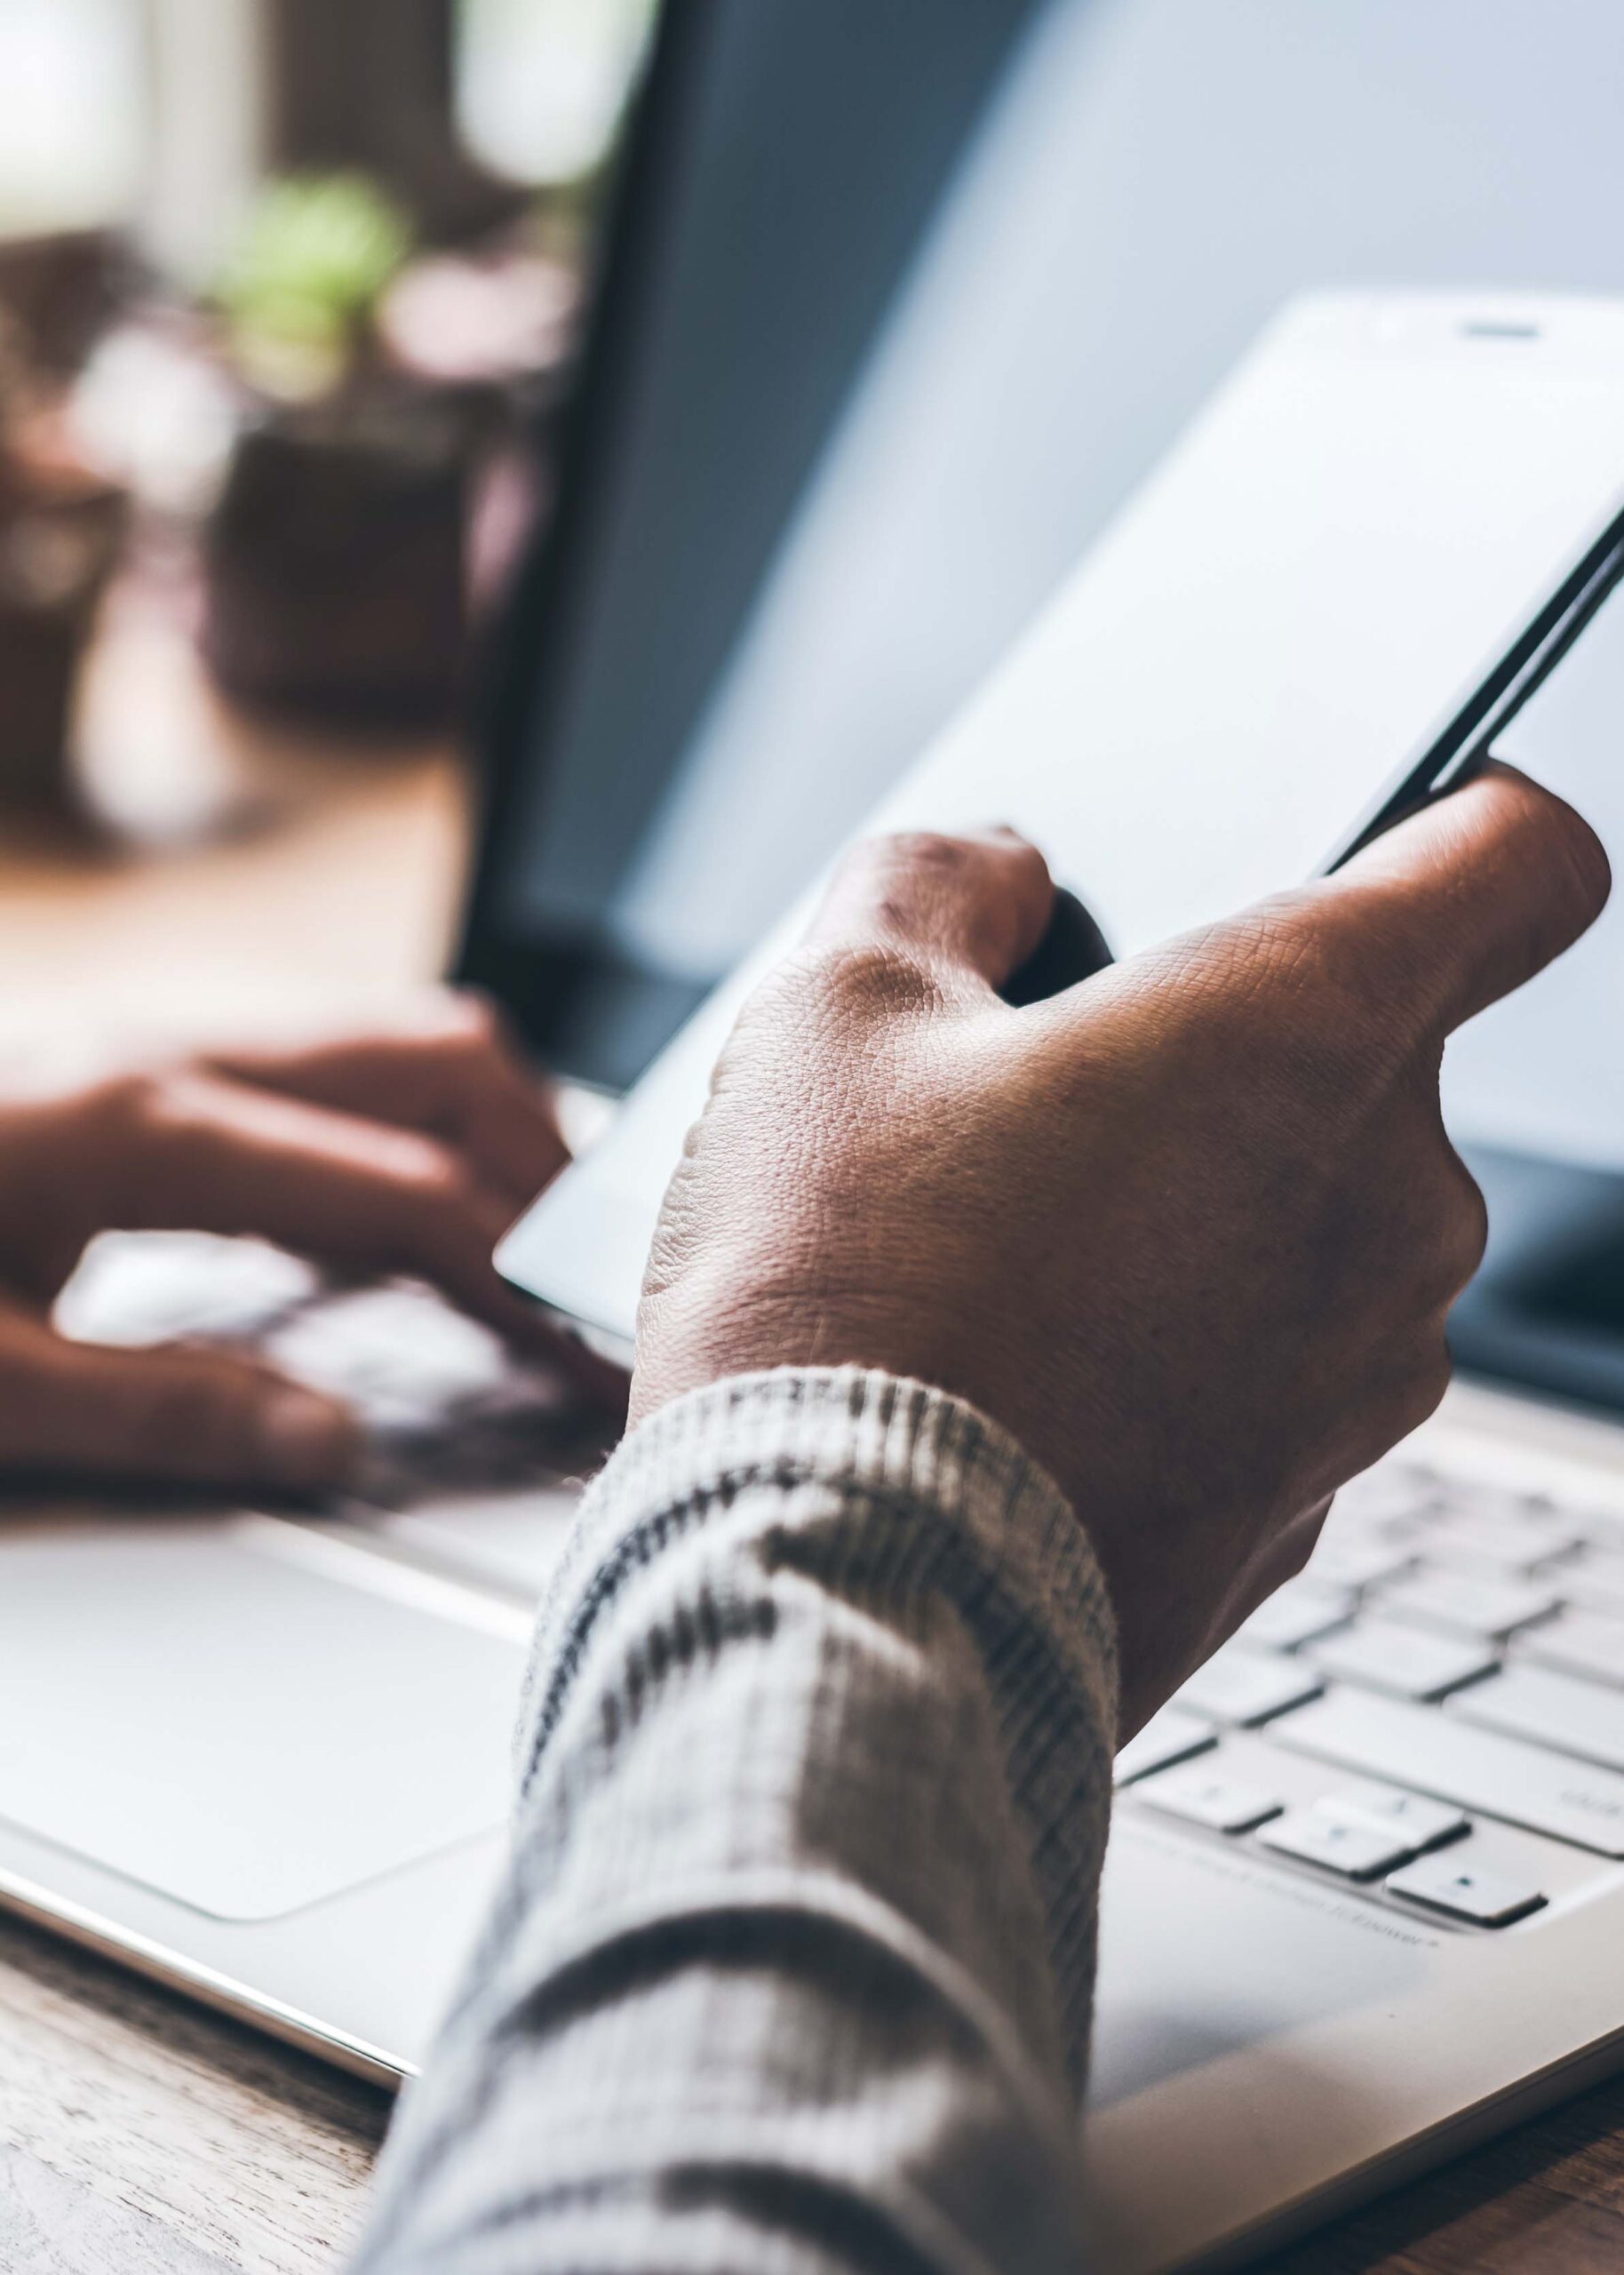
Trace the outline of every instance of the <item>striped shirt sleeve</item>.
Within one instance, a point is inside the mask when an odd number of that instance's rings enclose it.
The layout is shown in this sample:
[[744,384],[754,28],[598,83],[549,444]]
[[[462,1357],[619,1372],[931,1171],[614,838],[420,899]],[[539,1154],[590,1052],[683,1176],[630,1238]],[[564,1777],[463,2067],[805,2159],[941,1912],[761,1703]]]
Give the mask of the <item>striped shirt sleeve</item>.
[[1116,1702],[1114,1631],[1103,1583],[1082,1528],[1057,1489],[1007,1435],[961,1401],[885,1375],[847,1369],[743,1377],[681,1400],[633,1432],[593,1487],[540,1620],[519,1736],[513,1856],[499,1897],[426,2074],[407,2096],[386,2152],[357,2275],[832,2275],[832,2271],[1078,2275],[1087,2258],[1077,2206],[1075,2130],[1087,2042]]

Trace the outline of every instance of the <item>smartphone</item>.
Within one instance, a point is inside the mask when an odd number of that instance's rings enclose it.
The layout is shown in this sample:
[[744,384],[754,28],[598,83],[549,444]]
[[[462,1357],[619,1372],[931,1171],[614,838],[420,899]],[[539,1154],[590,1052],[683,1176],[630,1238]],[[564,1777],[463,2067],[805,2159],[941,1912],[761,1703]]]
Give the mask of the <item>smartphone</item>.
[[[1292,302],[1081,562],[985,686],[867,820],[862,832],[1008,822],[1037,842],[1120,959],[1333,866],[1393,817],[1457,780],[1576,635],[1624,569],[1624,301],[1494,294],[1335,292]],[[498,1249],[498,1268],[601,1348],[629,1353],[643,1266],[665,1186],[743,996],[802,927],[821,877],[759,950],[710,998],[630,1092],[601,1141],[537,1201]]]

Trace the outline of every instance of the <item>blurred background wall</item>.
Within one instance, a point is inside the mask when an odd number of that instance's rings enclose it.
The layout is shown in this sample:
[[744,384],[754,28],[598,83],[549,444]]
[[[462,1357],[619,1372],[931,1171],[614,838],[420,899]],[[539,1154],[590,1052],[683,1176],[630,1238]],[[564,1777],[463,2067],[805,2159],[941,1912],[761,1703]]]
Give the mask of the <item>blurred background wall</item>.
[[[87,1002],[106,999],[107,949],[136,920],[154,943],[204,876],[232,874],[237,917],[331,869],[331,902],[361,888],[332,816],[347,812],[381,877],[358,967],[432,970],[450,922],[466,814],[456,738],[484,610],[550,497],[554,409],[568,390],[595,213],[656,12],[655,0],[0,0],[0,957],[39,959],[38,932],[5,928],[25,906]],[[706,973],[728,959],[975,682],[1274,307],[1302,286],[1349,281],[1624,291],[1624,6],[1595,0],[867,0],[849,7],[853,74],[864,69],[864,20],[882,8],[927,44],[949,16],[1010,19],[1019,36],[742,612],[712,699],[673,759],[685,790],[662,845],[633,864],[626,919]],[[724,829],[770,752],[783,808],[742,869]],[[269,959],[331,961],[323,919],[294,930],[267,914],[230,1001]],[[1569,787],[1624,834],[1624,784],[1588,752]],[[755,239],[771,239],[770,155],[753,178]],[[626,710],[623,658],[602,659],[605,716]],[[199,986],[195,955],[177,945],[164,967]],[[843,120],[832,110],[823,163],[836,174]],[[905,132],[910,78],[887,90]]]
[[390,988],[439,967],[453,921],[469,810],[460,735],[479,626],[513,556],[547,506],[553,411],[568,382],[596,197],[652,26],[654,0],[0,0],[0,957],[8,977],[0,1042],[145,1019],[195,1026],[275,999]]
[[538,186],[579,177],[602,156],[652,11],[652,0],[0,0],[0,231],[131,222],[145,250],[191,283],[206,283],[262,173],[275,165],[397,160],[408,179],[433,167],[429,145],[453,138],[472,166],[485,165],[505,182]]

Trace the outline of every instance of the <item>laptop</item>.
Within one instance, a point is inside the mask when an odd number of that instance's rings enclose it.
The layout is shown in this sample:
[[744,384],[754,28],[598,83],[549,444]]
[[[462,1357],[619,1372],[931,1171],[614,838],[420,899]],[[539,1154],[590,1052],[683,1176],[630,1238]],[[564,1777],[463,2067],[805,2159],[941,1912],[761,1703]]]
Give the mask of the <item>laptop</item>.
[[[614,193],[555,516],[517,585],[489,674],[486,820],[458,974],[492,991],[585,1103],[624,1089],[982,676],[1270,309],[1303,285],[1349,274],[1428,284],[1517,273],[1533,285],[1612,284],[1624,157],[1599,108],[1624,60],[1624,27],[1597,11],[1543,27],[1538,52],[1469,4],[1346,12],[1313,43],[1282,43],[1271,1],[941,0],[923,43],[912,11],[842,0],[796,10],[680,0],[665,12]],[[1457,1324],[1465,1377],[1433,1425],[1343,1497],[1318,1559],[1127,1752],[1106,1883],[1095,2063],[1083,2140],[1102,2266],[1122,2275],[1232,2264],[1624,2061],[1624,1052],[1594,1048],[1596,1004],[1620,1002],[1624,938],[1611,918],[1556,974],[1469,1034],[1456,1074],[1496,1225],[1492,1256]],[[71,1300],[83,1332],[244,1337],[362,1404],[378,1450],[366,1493],[331,1511],[12,1505],[0,1535],[0,1900],[367,2075],[394,2080],[420,2064],[501,1861],[510,1728],[529,1625],[590,1460],[553,1386],[416,1287],[326,1289],[295,1259],[235,1243],[123,1241],[93,1251]],[[1624,622],[1601,616],[1506,746],[1624,840],[1608,745],[1624,688]]]

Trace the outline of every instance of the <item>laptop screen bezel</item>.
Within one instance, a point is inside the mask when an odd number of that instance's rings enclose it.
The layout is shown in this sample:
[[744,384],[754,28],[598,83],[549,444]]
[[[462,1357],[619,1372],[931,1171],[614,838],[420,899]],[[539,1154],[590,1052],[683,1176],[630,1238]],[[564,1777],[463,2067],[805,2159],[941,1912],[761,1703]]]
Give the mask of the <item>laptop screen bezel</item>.
[[[625,891],[647,846],[658,842],[667,790],[679,784],[792,520],[987,104],[1043,0],[981,0],[944,15],[939,36],[922,48],[911,18],[874,17],[864,0],[775,18],[746,0],[665,0],[603,208],[584,350],[545,457],[558,471],[553,506],[513,583],[481,673],[476,737],[483,810],[455,976],[497,996],[536,1052],[565,1078],[614,1092],[627,1089],[721,976],[649,947]],[[673,311],[728,293],[730,262],[736,269],[728,320],[685,344]],[[586,767],[601,773],[607,840],[593,843],[586,818]],[[609,882],[641,817],[649,835],[618,882]],[[649,611],[660,576],[669,576],[673,605]],[[699,298],[673,302],[673,276]],[[907,132],[895,108],[906,86]]]
[[[481,658],[473,729],[477,807],[474,857],[451,978],[494,997],[523,1038],[557,1074],[607,1088],[571,1065],[560,1013],[586,986],[631,997],[660,985],[648,975],[583,951],[574,957],[523,939],[504,918],[503,894],[509,834],[518,828],[550,712],[559,700],[583,580],[604,507],[605,480],[621,427],[622,389],[636,351],[646,284],[659,257],[658,216],[665,187],[682,163],[694,98],[703,80],[713,20],[707,8],[663,5],[649,60],[635,94],[589,270],[590,314],[570,383],[556,419],[551,453],[557,465],[556,495],[516,570]],[[698,988],[672,1007],[673,1025],[700,999]]]

